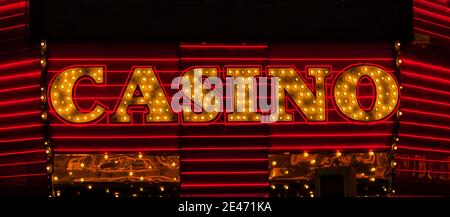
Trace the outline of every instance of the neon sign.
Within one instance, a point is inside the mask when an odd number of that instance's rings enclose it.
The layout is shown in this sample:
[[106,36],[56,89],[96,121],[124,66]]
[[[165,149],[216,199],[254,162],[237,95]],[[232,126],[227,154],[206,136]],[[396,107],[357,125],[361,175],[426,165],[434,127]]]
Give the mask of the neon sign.
[[[399,100],[399,89],[395,77],[385,70],[377,66],[371,65],[356,65],[348,67],[333,78],[329,67],[312,67],[307,69],[308,76],[314,80],[314,85],[310,86],[294,67],[267,67],[266,78],[262,76],[260,67],[249,66],[229,67],[224,68],[225,75],[221,78],[218,67],[192,67],[173,80],[171,87],[179,92],[169,97],[162,86],[156,69],[152,67],[133,67],[109,120],[115,123],[132,123],[130,108],[140,107],[145,109],[145,123],[171,123],[180,121],[182,123],[208,123],[217,119],[220,113],[226,114],[225,122],[294,122],[293,111],[287,108],[288,103],[293,104],[295,108],[303,117],[306,122],[322,122],[327,121],[327,108],[334,106],[345,119],[357,122],[376,122],[388,118],[397,108]],[[50,83],[49,100],[52,107],[58,117],[68,123],[77,124],[93,123],[105,116],[109,108],[97,102],[93,102],[92,107],[85,110],[80,109],[74,99],[75,89],[79,81],[83,79],[90,79],[94,85],[105,85],[106,72],[103,67],[94,67],[73,67],[67,68],[56,75]],[[374,94],[370,108],[362,108],[358,98],[358,87],[362,79],[368,79],[371,83]],[[327,93],[332,93],[333,106],[326,103]],[[327,79],[333,79],[332,85],[327,85]]]

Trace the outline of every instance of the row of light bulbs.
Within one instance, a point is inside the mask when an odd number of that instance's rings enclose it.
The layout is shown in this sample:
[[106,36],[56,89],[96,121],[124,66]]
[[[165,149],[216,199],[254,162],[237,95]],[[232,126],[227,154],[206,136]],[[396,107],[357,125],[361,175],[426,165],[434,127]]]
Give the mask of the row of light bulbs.
[[[46,96],[47,91],[46,86],[47,88],[47,78],[46,80],[47,74],[47,43],[44,39],[40,43],[40,59],[39,64],[40,62],[41,76],[40,92],[41,106],[41,119],[44,126],[48,125],[47,114],[48,108]],[[43,143],[46,156],[46,170],[48,181],[49,198],[55,195],[53,187],[52,172],[53,174],[53,157],[52,148],[49,135],[48,136],[48,131],[44,131],[43,136]]]
[[[119,191],[112,191],[108,188],[105,188],[105,193],[108,194],[112,193],[113,196],[117,198],[118,197],[121,195]],[[164,186],[159,186],[158,189],[158,191],[162,193],[162,192],[166,192],[166,187]],[[62,196],[62,190],[56,190],[55,195],[55,196],[59,197]],[[94,190],[94,189],[93,185],[90,184],[85,187],[89,190]],[[144,187],[140,187],[139,190],[140,192],[144,192]],[[131,194],[132,197],[136,197],[139,195],[136,193]],[[162,197],[162,195],[158,195],[161,197]],[[103,186],[102,188],[104,188]]]
[[[390,181],[389,189],[382,189],[386,191],[387,191],[391,194],[395,194],[396,193],[394,179],[395,181],[395,169],[397,165],[397,163],[394,158],[396,150],[398,149],[397,144],[400,140],[398,136],[398,129],[394,127],[393,137],[393,141],[391,145],[390,156],[391,176],[392,177]],[[396,41],[394,46],[396,53],[396,68],[397,76],[398,74],[399,76],[402,62],[400,56],[401,43],[398,41]],[[396,115],[396,119],[398,122],[403,114],[403,112],[399,109],[398,109]],[[400,84],[399,91],[403,90],[403,86],[401,85]]]
[[[383,119],[396,108],[399,100],[398,86],[394,78],[387,72],[376,66],[355,66],[341,73],[335,83],[334,92],[337,108],[348,118],[360,121],[374,121]],[[286,91],[309,121],[326,121],[326,100],[325,79],[332,74],[329,68],[308,68],[308,75],[315,77],[315,91],[311,90],[294,68],[269,68],[269,75],[278,78],[278,93],[279,111],[270,117],[271,121],[291,121],[293,117],[286,110]],[[170,105],[157,77],[152,68],[134,68],[121,99],[111,117],[112,122],[131,122],[131,117],[128,113],[128,107],[132,105],[146,105],[150,110],[146,117],[146,122],[172,122],[177,118]],[[51,103],[57,114],[66,120],[76,123],[85,123],[96,120],[104,113],[105,109],[102,105],[96,104],[94,109],[88,112],[80,112],[73,100],[73,87],[80,78],[87,77],[98,83],[103,83],[104,76],[103,67],[89,67],[85,68],[73,68],[67,69],[54,78],[50,91]],[[183,109],[184,121],[191,122],[207,122],[216,118],[222,106],[221,100],[217,94],[211,94],[215,90],[208,90],[203,83],[203,75],[210,77],[217,77],[217,68],[196,68],[186,72],[182,78],[189,80],[190,88],[183,88],[184,94],[197,105],[201,107],[202,113],[192,112],[190,106]],[[237,78],[242,78],[245,83],[234,86],[237,96],[234,103],[235,107],[244,109],[228,115],[228,121],[257,121],[261,120],[261,114],[257,114],[254,89],[255,85],[254,76],[260,74],[260,68],[229,68],[226,75]],[[357,97],[357,83],[366,76],[373,79],[376,93],[375,102],[370,111],[365,111],[359,104]],[[211,104],[212,109],[203,109]],[[199,76],[195,72],[200,72]],[[240,89],[244,91],[236,91]]]

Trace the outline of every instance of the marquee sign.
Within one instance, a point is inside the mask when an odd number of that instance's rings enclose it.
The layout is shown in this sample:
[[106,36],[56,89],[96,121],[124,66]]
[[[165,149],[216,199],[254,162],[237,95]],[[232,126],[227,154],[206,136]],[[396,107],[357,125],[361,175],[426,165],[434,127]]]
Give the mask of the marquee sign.
[[[171,96],[161,87],[161,81],[158,75],[158,69],[151,66],[136,66],[132,68],[124,87],[114,108],[110,108],[94,100],[90,109],[80,109],[75,98],[77,85],[82,80],[90,80],[93,85],[107,85],[105,81],[108,71],[103,66],[71,66],[59,72],[49,84],[49,102],[58,117],[66,123],[77,125],[94,123],[107,116],[109,121],[115,123],[132,123],[132,108],[138,108],[145,109],[145,123],[202,123],[206,124],[217,120],[220,113],[226,114],[224,121],[238,123],[257,122],[268,123],[293,121],[293,111],[287,107],[288,103],[293,104],[295,108],[303,117],[306,122],[327,122],[327,109],[334,108],[338,110],[343,119],[355,122],[376,122],[386,119],[396,110],[399,100],[399,87],[395,77],[388,71],[377,65],[362,64],[349,66],[331,78],[331,67],[307,67],[307,77],[301,76],[296,68],[288,66],[268,66],[263,74],[261,67],[253,66],[226,67],[222,69],[218,67],[202,66],[188,68],[172,81],[171,87],[176,93]],[[360,104],[358,87],[363,79],[369,80],[373,91],[372,103],[370,107],[365,107]],[[326,102],[327,93],[332,93],[332,104]],[[314,79],[313,85],[308,85],[307,79]],[[326,82],[329,78],[333,81],[330,86]],[[112,114],[107,114],[106,110],[113,110]]]

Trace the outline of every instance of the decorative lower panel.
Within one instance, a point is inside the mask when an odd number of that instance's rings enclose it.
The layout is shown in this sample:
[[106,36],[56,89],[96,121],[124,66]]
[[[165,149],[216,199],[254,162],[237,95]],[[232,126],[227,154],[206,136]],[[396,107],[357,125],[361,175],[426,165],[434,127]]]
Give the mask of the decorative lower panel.
[[[314,154],[310,153],[296,154],[273,154],[269,155],[269,167],[270,171],[269,180],[271,184],[271,195],[277,197],[289,196],[305,197],[324,196],[326,183],[330,183],[335,186],[328,186],[330,191],[339,191],[340,187],[344,186],[342,192],[333,192],[342,196],[382,196],[386,194],[389,186],[389,179],[391,170],[387,153],[376,153],[372,152],[362,153],[342,153],[338,152],[333,154]],[[322,182],[322,193],[319,193],[318,185]]]
[[99,195],[111,195],[117,197],[121,195],[130,196],[174,196],[177,192],[179,184],[179,157],[174,155],[155,155],[133,154],[56,154],[54,158],[53,183],[56,196],[90,194]]

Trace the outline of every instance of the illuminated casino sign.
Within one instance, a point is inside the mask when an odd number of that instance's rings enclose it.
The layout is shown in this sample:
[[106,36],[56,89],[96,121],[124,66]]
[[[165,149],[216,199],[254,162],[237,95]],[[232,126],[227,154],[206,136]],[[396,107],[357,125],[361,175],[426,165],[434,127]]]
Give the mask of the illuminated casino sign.
[[[256,122],[266,123],[295,121],[293,117],[293,110],[287,107],[287,104],[293,104],[295,108],[303,117],[305,122],[327,122],[327,109],[333,108],[338,110],[343,119],[355,122],[376,122],[389,118],[397,108],[399,100],[399,87],[394,76],[379,66],[366,64],[350,65],[332,77],[330,67],[307,67],[307,77],[301,75],[296,68],[289,66],[267,66],[263,74],[261,67],[253,66],[225,67],[224,68],[199,66],[189,68],[172,80],[171,87],[176,93],[171,96],[162,87],[157,68],[149,66],[136,66],[132,68],[114,108],[110,108],[96,101],[92,102],[91,109],[80,109],[75,98],[78,83],[82,80],[89,79],[92,85],[106,85],[106,77],[108,72],[104,66],[70,66],[60,71],[49,84],[49,101],[58,118],[67,123],[76,125],[94,123],[106,116],[111,123],[132,123],[134,108],[144,109],[145,123],[208,123],[216,121],[222,112],[225,116],[224,122]],[[362,80],[369,80],[373,95],[371,105],[367,107],[360,104],[359,95],[359,87]],[[308,85],[307,79],[312,79],[314,85]],[[332,103],[327,103],[327,97],[332,97]],[[332,80],[331,86],[326,83],[328,79]],[[107,110],[114,111],[108,115]],[[326,95],[331,92],[331,96]]]

